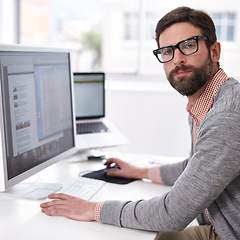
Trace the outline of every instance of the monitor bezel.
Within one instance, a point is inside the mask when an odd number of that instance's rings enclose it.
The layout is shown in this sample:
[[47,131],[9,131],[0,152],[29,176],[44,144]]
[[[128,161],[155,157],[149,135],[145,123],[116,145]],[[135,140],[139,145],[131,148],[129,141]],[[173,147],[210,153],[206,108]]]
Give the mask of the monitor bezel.
[[[1,100],[0,109],[0,158],[1,156],[0,163],[0,192],[4,191],[28,178],[50,166],[76,153],[77,152],[76,143],[76,123],[74,107],[74,103],[73,98],[74,100],[73,81],[73,73],[71,67],[71,50],[65,48],[47,47],[29,46],[17,44],[15,45],[10,45],[0,44],[0,52],[36,52],[63,53],[67,53],[69,60],[69,68],[70,86],[72,107],[71,111],[72,111],[73,136],[73,147],[42,163],[8,180],[7,164],[6,151],[5,135],[4,124],[3,107],[3,103]],[[2,100],[2,87],[0,83],[0,97]],[[0,74],[0,82],[2,76]]]

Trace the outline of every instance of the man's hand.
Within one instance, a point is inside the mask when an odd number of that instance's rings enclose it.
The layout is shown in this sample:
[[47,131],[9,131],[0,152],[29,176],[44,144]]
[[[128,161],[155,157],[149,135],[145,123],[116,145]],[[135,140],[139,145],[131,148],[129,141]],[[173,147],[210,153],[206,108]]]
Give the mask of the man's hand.
[[95,209],[96,203],[92,202],[89,202],[82,199],[71,196],[61,193],[55,193],[57,194],[52,194],[47,197],[50,199],[55,199],[52,201],[43,203],[39,206],[42,208],[42,212],[50,216],[62,216],[66,217],[70,219],[81,221],[94,221],[95,219]]
[[132,165],[126,162],[116,158],[110,158],[103,164],[106,165],[108,169],[112,163],[113,165],[113,163],[119,167],[121,169],[111,171],[111,170],[107,172],[107,176],[114,177],[134,178],[140,179],[144,178],[148,178],[148,168],[140,168]]

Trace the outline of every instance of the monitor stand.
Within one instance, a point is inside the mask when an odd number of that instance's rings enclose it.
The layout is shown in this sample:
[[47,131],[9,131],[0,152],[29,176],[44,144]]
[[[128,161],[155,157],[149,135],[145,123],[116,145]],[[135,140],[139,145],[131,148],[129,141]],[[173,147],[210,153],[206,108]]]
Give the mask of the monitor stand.
[[47,198],[49,194],[53,193],[61,189],[62,187],[62,185],[57,183],[42,183],[39,182],[35,183],[20,183],[10,188],[4,192],[1,192],[2,194],[7,195],[14,197],[18,197],[23,198],[37,200],[45,199]]

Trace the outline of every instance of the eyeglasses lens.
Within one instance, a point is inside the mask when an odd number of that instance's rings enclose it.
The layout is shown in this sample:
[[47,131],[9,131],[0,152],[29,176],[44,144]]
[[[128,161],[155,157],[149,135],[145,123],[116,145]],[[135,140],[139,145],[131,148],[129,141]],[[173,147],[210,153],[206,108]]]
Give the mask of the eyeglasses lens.
[[196,39],[188,39],[174,46],[165,47],[158,49],[158,51],[156,53],[157,56],[160,61],[160,62],[164,63],[172,60],[174,56],[174,52],[177,47],[181,52],[182,54],[186,55],[190,55],[198,51],[198,44]]

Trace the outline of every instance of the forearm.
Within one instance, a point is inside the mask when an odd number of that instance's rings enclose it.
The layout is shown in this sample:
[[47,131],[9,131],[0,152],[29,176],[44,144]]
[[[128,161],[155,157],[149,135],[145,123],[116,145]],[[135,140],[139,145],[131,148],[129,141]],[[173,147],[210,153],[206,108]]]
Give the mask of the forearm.
[[156,166],[148,168],[140,168],[136,171],[134,175],[135,175],[134,178],[143,179],[149,179],[153,182],[159,184],[172,186],[184,170],[187,164],[188,160],[187,158],[187,160],[174,164],[164,165],[160,167],[161,166]]
[[133,172],[133,178],[142,179],[150,179],[152,182],[160,184],[164,184],[163,183],[161,179],[160,172],[160,166],[154,166],[156,167],[146,168],[137,168],[136,171]]
[[147,177],[145,177],[149,179],[153,182],[159,184],[165,185],[172,186],[181,174],[185,168],[187,164],[188,160],[185,160],[185,161],[174,164],[164,165],[160,167],[161,166],[157,166],[149,168],[147,172]]
[[[105,202],[102,208],[100,221],[104,224],[108,224],[115,225],[119,227],[123,227],[153,231],[179,231],[183,229],[187,224],[191,220],[186,220],[185,217],[178,218],[175,214],[176,220],[172,221],[171,214],[166,213],[167,209],[165,209],[164,198],[168,198],[166,197],[158,197],[148,200],[141,200],[133,202],[109,201]],[[186,216],[187,219],[191,216]]]

